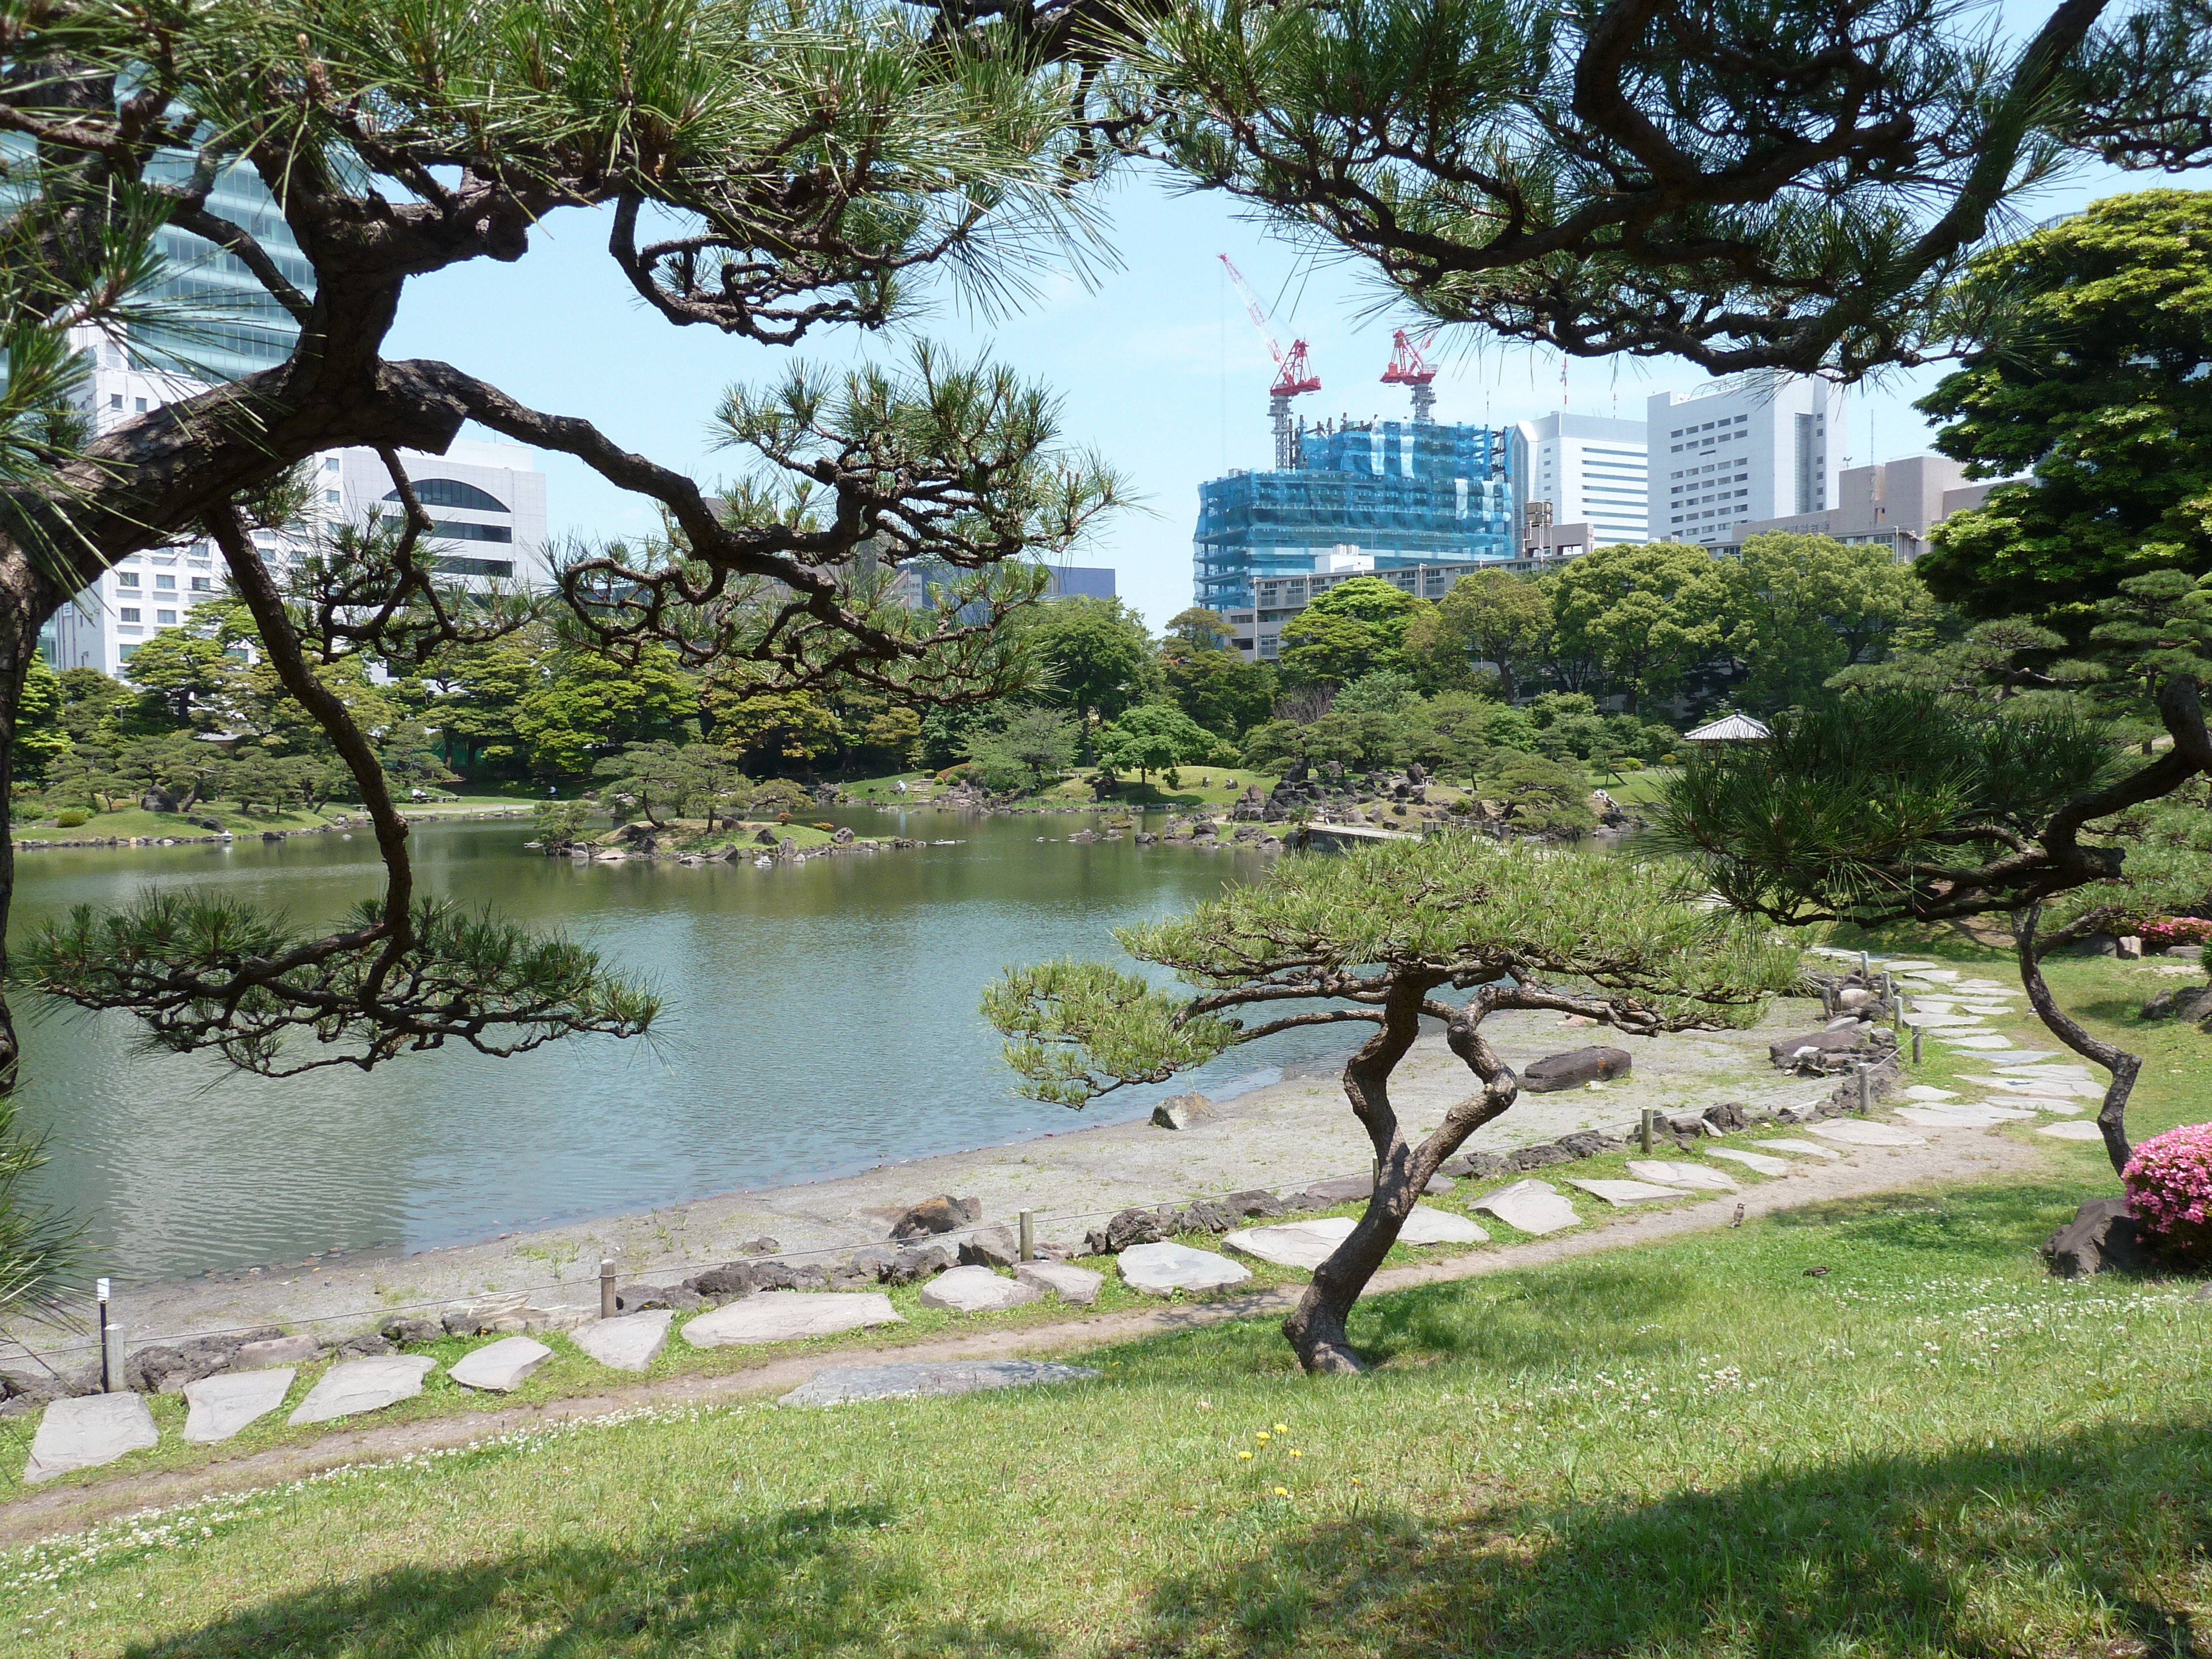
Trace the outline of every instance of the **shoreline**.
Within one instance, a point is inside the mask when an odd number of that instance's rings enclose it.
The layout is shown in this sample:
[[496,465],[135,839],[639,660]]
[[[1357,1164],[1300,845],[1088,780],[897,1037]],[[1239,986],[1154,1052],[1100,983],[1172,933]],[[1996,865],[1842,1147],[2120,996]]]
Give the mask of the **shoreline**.
[[[16,852],[53,850],[121,849],[287,839],[368,828],[368,819],[347,816],[316,826],[199,833],[196,835],[111,836],[64,840],[12,839],[12,848]],[[480,821],[494,821],[530,817],[531,809],[470,808],[447,812],[427,811],[400,815],[407,824]]]
[[[1180,1132],[1155,1127],[1148,1117],[1073,1127],[805,1181],[727,1191],[695,1200],[410,1252],[388,1249],[313,1256],[295,1266],[119,1286],[110,1306],[131,1346],[266,1324],[313,1330],[331,1341],[374,1328],[394,1314],[496,1297],[524,1298],[554,1319],[597,1310],[599,1261],[612,1259],[620,1281],[671,1284],[708,1266],[753,1255],[803,1265],[884,1242],[906,1207],[939,1193],[981,1200],[981,1227],[1012,1224],[1022,1209],[1035,1212],[1037,1240],[1080,1251],[1086,1229],[1117,1210],[1261,1186],[1279,1193],[1368,1170],[1372,1150],[1341,1093],[1338,1060],[1298,1061],[1218,1101],[1217,1115]],[[1765,1046],[1777,1032],[1803,1028],[1812,1005],[1784,999],[1750,1030],[1632,1039],[1631,1075],[1598,1089],[1529,1095],[1468,1139],[1467,1150],[1504,1153],[1578,1129],[1621,1127],[1646,1106],[1693,1112],[1725,1100],[1776,1109],[1826,1094],[1826,1088],[1770,1067]],[[1470,1088],[1469,1074],[1443,1042],[1440,1028],[1425,1033],[1394,1080],[1394,1101],[1409,1139],[1425,1134]],[[83,1333],[29,1327],[8,1332],[3,1370],[21,1375],[82,1370],[97,1349]],[[1486,1025],[1502,1054],[1516,1067],[1589,1040],[1548,1014],[1495,1015]],[[1277,1069],[1262,1064],[1236,1082]]]

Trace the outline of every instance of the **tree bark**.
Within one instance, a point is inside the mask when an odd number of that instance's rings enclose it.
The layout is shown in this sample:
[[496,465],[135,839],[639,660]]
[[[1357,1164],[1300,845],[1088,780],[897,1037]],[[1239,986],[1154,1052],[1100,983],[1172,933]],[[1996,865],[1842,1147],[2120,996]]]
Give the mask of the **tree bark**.
[[2114,1171],[2124,1174],[2132,1152],[2125,1132],[2125,1109],[2142,1063],[2142,1058],[2094,1036],[2058,1007],[2042,974],[2035,940],[2042,906],[2038,902],[2014,915],[2016,949],[2023,985],[2036,1014],[2048,1030],[2071,1049],[2109,1070],[2113,1079],[2105,1095],[2097,1120]]

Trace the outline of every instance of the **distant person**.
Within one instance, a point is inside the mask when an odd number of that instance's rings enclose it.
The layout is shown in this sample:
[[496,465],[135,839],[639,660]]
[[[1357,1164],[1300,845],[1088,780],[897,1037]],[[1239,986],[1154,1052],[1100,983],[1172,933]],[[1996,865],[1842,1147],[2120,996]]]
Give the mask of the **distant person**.
[[557,785],[549,783],[548,789],[548,799],[557,799]]

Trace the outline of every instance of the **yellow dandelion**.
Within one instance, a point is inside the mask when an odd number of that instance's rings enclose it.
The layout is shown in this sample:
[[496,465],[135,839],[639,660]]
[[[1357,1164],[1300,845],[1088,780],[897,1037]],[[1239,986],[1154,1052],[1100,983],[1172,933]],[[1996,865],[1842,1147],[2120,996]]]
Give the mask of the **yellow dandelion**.
[[1363,1485],[1363,1481],[1358,1477],[1352,1477],[1349,1483],[1356,1486]]
[[1287,1425],[1279,1422],[1273,1425],[1275,1432],[1280,1434],[1288,1433]]
[[1299,1449],[1292,1449],[1289,1452],[1289,1455],[1294,1458],[1302,1457],[1303,1454]]
[[1241,1450],[1238,1454],[1240,1460],[1249,1461],[1253,1458],[1254,1454],[1249,1450]]
[[1265,1431],[1255,1432],[1255,1440],[1262,1444],[1269,1442],[1271,1438],[1270,1435]]
[[1289,1496],[1287,1488],[1279,1486],[1274,1488],[1274,1495],[1285,1497]]

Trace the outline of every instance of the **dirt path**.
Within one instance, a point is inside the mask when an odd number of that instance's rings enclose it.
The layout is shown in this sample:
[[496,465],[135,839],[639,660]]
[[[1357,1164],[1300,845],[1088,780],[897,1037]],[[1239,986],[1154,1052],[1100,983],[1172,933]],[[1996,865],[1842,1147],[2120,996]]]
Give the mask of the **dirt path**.
[[[138,1510],[276,1486],[344,1464],[458,1445],[514,1431],[638,1407],[713,1404],[788,1392],[823,1368],[879,1360],[900,1363],[1055,1355],[1179,1329],[1289,1310],[1302,1287],[1292,1284],[1242,1297],[1079,1317],[1047,1326],[978,1330],[926,1343],[886,1347],[847,1347],[775,1359],[746,1370],[709,1376],[678,1376],[538,1404],[330,1432],[313,1443],[245,1455],[199,1468],[33,1493],[0,1507],[0,1547],[65,1534]],[[1985,1179],[2045,1167],[2043,1149],[2005,1131],[1928,1130],[1925,1147],[1866,1150],[1704,1203],[1656,1212],[1615,1212],[1594,1225],[1513,1248],[1378,1273],[1368,1295],[1540,1265],[1729,1224],[1739,1202],[1750,1218],[1827,1200]]]

